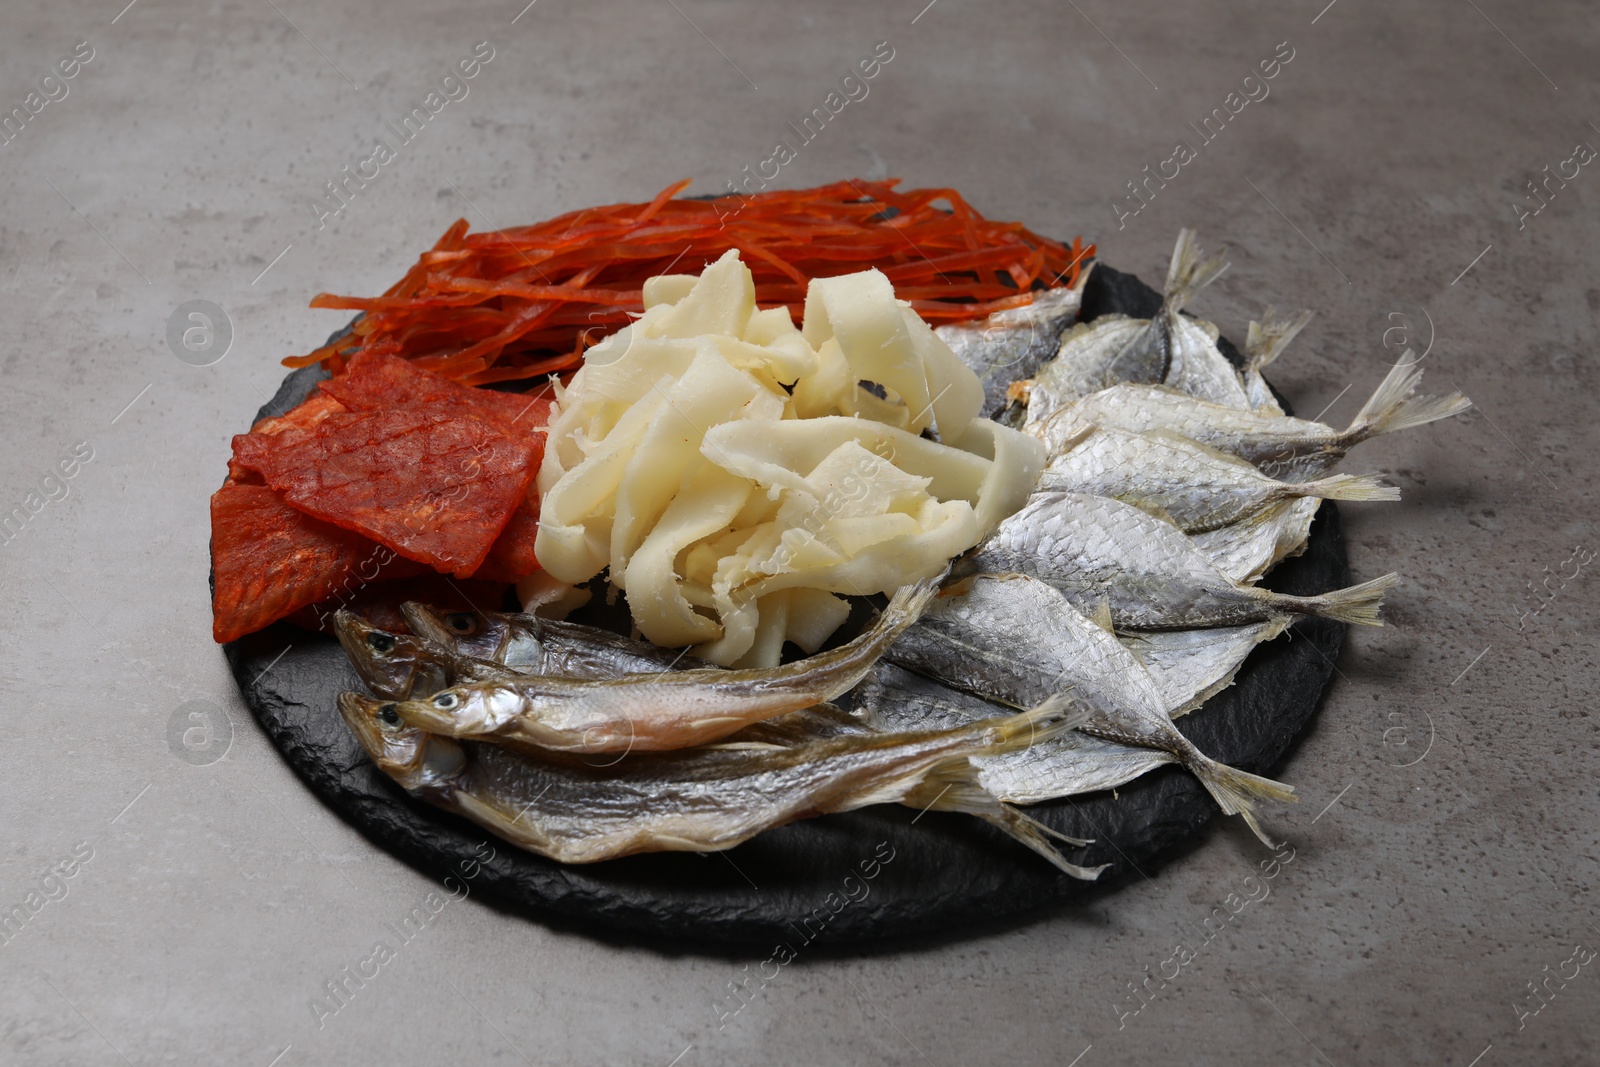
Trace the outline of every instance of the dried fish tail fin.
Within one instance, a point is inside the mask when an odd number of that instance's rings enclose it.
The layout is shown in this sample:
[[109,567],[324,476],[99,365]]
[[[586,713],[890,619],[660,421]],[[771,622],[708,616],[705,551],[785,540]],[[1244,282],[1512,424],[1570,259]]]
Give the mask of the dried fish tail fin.
[[1050,838],[1058,838],[1072,845],[1081,847],[1089,842],[1062,835],[1008,804],[1001,804],[1001,813],[978,816],[1035,852],[1072,877],[1093,882],[1110,864],[1086,867],[1071,863],[1058,850]]
[[898,588],[886,606],[878,624],[881,628],[894,630],[896,635],[917,621],[938,595],[949,573],[947,568],[943,572],[915,583]]
[[1185,228],[1180,230],[1169,266],[1162,310],[1174,316],[1200,291],[1223,274],[1231,265],[1225,257],[1226,249],[1222,249],[1209,258],[1201,260],[1202,252],[1197,243],[1195,231]]
[[1471,401],[1459,392],[1440,397],[1413,395],[1423,375],[1408,348],[1349,426],[1340,436],[1340,446],[1347,447],[1377,435],[1418,426],[1465,412],[1471,408]]
[[1249,322],[1245,351],[1247,369],[1258,372],[1276,359],[1290,342],[1312,319],[1314,312],[1307,310],[1297,312],[1285,319],[1277,319],[1275,308],[1269,305],[1263,313],[1261,321]]
[[1352,475],[1340,474],[1308,482],[1284,483],[1272,493],[1275,499],[1283,499],[1301,497],[1354,501],[1391,501],[1400,499],[1400,488],[1383,483],[1379,475]]
[[1053,839],[1074,847],[1088,846],[1091,841],[1068,836],[1052,829],[1009,804],[1000,801],[979,784],[977,767],[964,757],[943,763],[931,771],[916,788],[902,800],[902,804],[920,809],[957,812],[983,819],[1071,876],[1084,880],[1095,880],[1105,867],[1086,868],[1072,863],[1062,856]]
[[1071,700],[1069,693],[1058,693],[1031,709],[998,720],[987,720],[974,726],[975,730],[981,729],[985,744],[982,750],[973,754],[998,755],[1023,750],[1033,745],[1045,742],[1077,729],[1089,721],[1092,712]]
[[1369,581],[1323,594],[1304,597],[1261,591],[1260,595],[1275,606],[1296,613],[1317,616],[1355,625],[1382,626],[1380,610],[1384,594],[1400,581],[1398,573],[1391,573]]
[[1289,804],[1297,800],[1293,787],[1267,778],[1239,770],[1201,755],[1199,759],[1186,761],[1197,777],[1225,814],[1240,816],[1262,842],[1275,849],[1278,845],[1262,829],[1256,817],[1256,802],[1263,800]]

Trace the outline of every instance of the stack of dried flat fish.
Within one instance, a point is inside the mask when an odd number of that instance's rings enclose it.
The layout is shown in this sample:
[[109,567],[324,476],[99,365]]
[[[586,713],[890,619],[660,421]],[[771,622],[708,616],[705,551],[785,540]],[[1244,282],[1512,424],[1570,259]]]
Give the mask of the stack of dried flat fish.
[[564,862],[589,862],[647,850],[720,850],[790,820],[883,802],[969,813],[991,822],[1077,878],[1098,875],[1060,855],[1065,839],[1026,815],[1019,806],[1114,787],[1168,762],[1191,770],[1226,814],[1238,814],[1264,839],[1257,802],[1293,800],[1291,787],[1221,764],[1197,749],[1172,723],[1230,684],[1251,650],[1306,614],[1373,626],[1393,575],[1313,597],[1281,595],[1256,584],[1278,561],[1302,551],[1320,500],[1395,500],[1399,492],[1370,475],[1333,474],[1332,467],[1360,440],[1466,411],[1465,397],[1415,397],[1420,372],[1402,359],[1346,430],[1283,415],[1260,373],[1308,321],[1308,313],[1252,323],[1242,372],[1220,353],[1217,328],[1181,310],[1228,266],[1220,255],[1205,258],[1187,230],[1174,251],[1161,310],[1149,321],[1112,314],[1068,329],[1077,303],[1050,301],[939,335],[984,381],[987,413],[1019,424],[1046,444],[1050,459],[1032,498],[947,574],[899,591],[871,627],[839,648],[774,668],[725,670],[605,630],[529,615],[439,611],[407,604],[408,634],[388,633],[341,612],[337,633],[374,698],[343,694],[339,711],[378,766],[413,794],[470,818],[517,845]]
[[1174,250],[1161,309],[1150,321],[1108,314],[1064,334],[1056,358],[1008,390],[1024,427],[1046,443],[1050,458],[1034,497],[956,567],[971,578],[964,595],[944,599],[889,649],[887,660],[855,695],[868,720],[894,730],[977,722],[1063,691],[1090,714],[1079,731],[1018,752],[976,758],[980,783],[1000,800],[1025,803],[1113,787],[1165,762],[1179,762],[1192,771],[1225,812],[1238,813],[1267,841],[1254,813],[1257,800],[1292,800],[1291,788],[1220,765],[1195,749],[1171,722],[1229,685],[1254,645],[1277,636],[1299,615],[1316,615],[1354,624],[1379,625],[1379,605],[1395,574],[1309,598],[1275,593],[1256,584],[1278,561],[1303,551],[1320,500],[1395,500],[1399,493],[1373,476],[1330,473],[1349,447],[1369,437],[1455,415],[1471,406],[1460,394],[1439,398],[1414,396],[1421,375],[1407,354],[1345,430],[1283,415],[1260,373],[1311,318],[1307,311],[1280,321],[1270,309],[1248,332],[1246,368],[1238,371],[1219,350],[1216,326],[1180,314],[1189,300],[1227,268],[1222,255],[1203,257],[1192,232],[1184,230]]

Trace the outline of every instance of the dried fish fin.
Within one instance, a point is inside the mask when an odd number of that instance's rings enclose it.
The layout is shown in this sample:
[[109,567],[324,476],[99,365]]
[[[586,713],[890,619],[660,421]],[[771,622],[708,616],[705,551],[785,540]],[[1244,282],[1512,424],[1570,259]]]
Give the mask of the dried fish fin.
[[[1107,365],[1104,378],[1105,386],[1120,381],[1158,383],[1167,382],[1174,370],[1173,357],[1177,333],[1183,328],[1178,315],[1198,292],[1213,282],[1229,268],[1225,247],[1204,260],[1193,229],[1183,228],[1179,233],[1171,258],[1160,311]],[[1213,326],[1208,336],[1214,342],[1216,334]]]
[[1093,881],[1108,865],[1088,868],[1069,862],[1052,842],[1052,838],[1073,847],[1085,847],[1093,840],[1078,839],[1054,830],[1011,805],[999,801],[978,783],[978,771],[969,760],[946,764],[931,772],[918,787],[901,801],[904,805],[928,810],[949,811],[971,814],[988,822],[1074,878]]
[[1002,804],[1000,813],[978,816],[1052,863],[1066,874],[1082,880],[1093,881],[1111,865],[1105,864],[1094,867],[1084,867],[1067,861],[1051,843],[1050,838],[1057,837],[1077,847],[1090,843],[1061,835],[1030,816],[1009,805]]
[[1247,365],[1242,375],[1246,394],[1252,409],[1266,414],[1282,415],[1283,411],[1262,373],[1262,369],[1276,359],[1287,345],[1309,322],[1313,314],[1310,310],[1299,311],[1285,320],[1277,320],[1275,309],[1268,305],[1260,322],[1252,321],[1249,326],[1245,348]]
[[1056,693],[1029,709],[994,721],[987,748],[977,755],[1000,755],[1021,750],[1049,741],[1076,730],[1085,725],[1092,716],[1091,711],[1072,702],[1068,693]]
[[1297,801],[1293,787],[1267,778],[1239,770],[1203,756],[1201,761],[1190,762],[1190,768],[1225,814],[1241,816],[1259,839],[1270,848],[1277,848],[1278,844],[1263,831],[1256,817],[1255,804],[1260,800],[1288,803]]
[[1275,492],[1279,499],[1313,496],[1325,499],[1356,501],[1394,501],[1400,499],[1400,488],[1382,483],[1380,474],[1350,475],[1341,474],[1307,482],[1285,483]]
[[1219,278],[1232,265],[1226,258],[1227,250],[1225,246],[1209,257],[1202,259],[1203,252],[1198,245],[1196,231],[1184,227],[1179,233],[1169,265],[1162,310],[1175,314],[1188,304],[1198,292]]
[[1413,396],[1422,376],[1411,351],[1407,349],[1343,434],[1343,445],[1347,447],[1378,435],[1418,426],[1465,412],[1471,408],[1472,402],[1459,392],[1440,397],[1430,396]]
[[1248,371],[1259,373],[1261,369],[1273,362],[1290,342],[1313,318],[1314,312],[1310,310],[1301,310],[1282,320],[1276,318],[1275,308],[1269,305],[1263,313],[1261,321],[1250,321],[1248,329],[1245,350]]
[[1379,578],[1317,596],[1301,598],[1284,598],[1304,602],[1307,613],[1355,625],[1383,626],[1379,613],[1384,594],[1400,581],[1398,573],[1390,573]]

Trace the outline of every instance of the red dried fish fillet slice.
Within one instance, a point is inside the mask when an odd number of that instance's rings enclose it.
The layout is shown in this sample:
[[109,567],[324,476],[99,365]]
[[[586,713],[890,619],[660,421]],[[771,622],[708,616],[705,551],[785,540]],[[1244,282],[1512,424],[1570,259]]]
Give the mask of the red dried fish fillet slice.
[[[273,435],[290,428],[309,429],[329,415],[345,412],[347,408],[335,397],[315,393],[281,416],[261,418],[251,427],[252,434]],[[228,476],[224,484],[264,484],[259,474],[230,459]]]
[[465,387],[398,356],[382,352],[363,351],[352,357],[344,373],[321,383],[321,392],[353,412],[398,408],[422,409],[439,415],[472,415],[482,418],[518,440],[531,436],[535,430],[542,436],[554,394],[547,388],[523,394]]
[[[322,384],[322,390],[354,411],[395,407],[424,408],[437,413],[470,413],[489,420],[513,438],[530,446],[535,471],[542,458],[546,426],[555,395],[548,386],[520,394],[465,387],[395,355],[362,351],[353,358],[344,373]],[[512,583],[539,570],[533,549],[539,514],[537,495],[531,490],[495,541],[475,577]]]
[[486,580],[513,583],[539,570],[540,566],[535,555],[534,547],[539,521],[539,504],[536,492],[530,491],[511,517],[473,577]]
[[462,578],[476,571],[508,520],[525,499],[536,470],[529,444],[512,440],[483,418],[390,409],[328,416],[313,431],[287,430],[275,436],[243,435],[234,438],[235,457],[241,465],[255,469],[294,506],[327,521],[365,535],[414,560]]
[[251,433],[273,435],[290,428],[310,429],[329,415],[343,413],[350,409],[334,397],[313,393],[303,401],[281,416],[261,418],[251,426]]
[[367,538],[304,514],[287,504],[276,490],[257,485],[225,485],[211,497],[214,639],[223,644],[253,632],[310,605],[337,597],[347,597],[373,581],[422,573],[426,568]]

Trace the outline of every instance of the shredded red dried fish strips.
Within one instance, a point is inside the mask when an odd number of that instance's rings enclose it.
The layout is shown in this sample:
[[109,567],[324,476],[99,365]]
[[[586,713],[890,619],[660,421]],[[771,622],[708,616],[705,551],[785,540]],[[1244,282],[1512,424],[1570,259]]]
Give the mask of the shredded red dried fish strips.
[[347,410],[358,411],[404,408],[426,410],[439,415],[474,415],[490,422],[515,439],[525,439],[537,432],[541,438],[548,419],[554,393],[547,387],[525,394],[466,387],[392,354],[378,350],[363,350],[352,358],[344,373],[321,383],[321,392]]
[[233,641],[318,602],[353,594],[364,585],[377,580],[419,573],[424,567],[363,536],[319,520],[290,507],[276,490],[256,485],[225,485],[211,497],[214,638],[219,644]]
[[388,410],[326,416],[312,431],[290,429],[274,436],[241,435],[234,438],[234,454],[240,464],[256,470],[294,506],[324,520],[365,535],[409,558],[458,577],[468,577],[478,568],[515,510],[525,499],[536,470],[530,446],[514,441],[483,419],[406,410]]
[[808,280],[878,267],[923,318],[935,323],[962,321],[1031,302],[1033,289],[1075,284],[1094,249],[1075,238],[1070,246],[1042,237],[1018,223],[987,219],[952,189],[897,190],[897,181],[848,180],[812,189],[729,195],[710,201],[673,199],[688,183],[675,183],[649,203],[593,207],[528,226],[469,235],[462,219],[383,296],[368,298],[318,295],[311,306],[363,311],[350,334],[286,365],[326,362],[336,370],[357,351],[377,347],[469,385],[530,378],[578,365],[584,348],[624,325],[642,309],[641,288],[647,278],[667,272],[692,272],[731,248],[738,249],[753,273],[758,305],[787,307],[799,317]]
[[380,629],[393,633],[410,633],[399,605],[412,600],[428,603],[447,611],[471,609],[497,611],[504,609],[508,584],[501,582],[451,579],[439,574],[422,574],[417,576],[370,583],[348,598],[338,597],[313,605],[289,616],[287,621],[307,629],[333,634],[333,615],[340,609],[349,610]]

